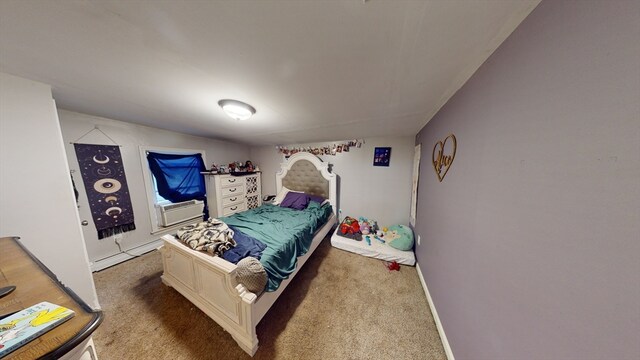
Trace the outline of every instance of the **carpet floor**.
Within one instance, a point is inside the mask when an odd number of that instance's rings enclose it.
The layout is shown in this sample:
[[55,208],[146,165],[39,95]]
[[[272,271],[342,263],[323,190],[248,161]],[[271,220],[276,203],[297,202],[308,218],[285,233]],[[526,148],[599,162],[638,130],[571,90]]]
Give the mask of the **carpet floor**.
[[[382,261],[357,255],[331,247],[327,236],[256,328],[260,346],[253,359],[447,359],[417,273],[415,267],[401,266],[401,271],[389,271]],[[230,335],[175,290],[161,283],[162,265],[161,257],[157,250],[94,274],[98,297],[106,318],[93,335],[100,360],[123,359],[251,359],[237,345]]]

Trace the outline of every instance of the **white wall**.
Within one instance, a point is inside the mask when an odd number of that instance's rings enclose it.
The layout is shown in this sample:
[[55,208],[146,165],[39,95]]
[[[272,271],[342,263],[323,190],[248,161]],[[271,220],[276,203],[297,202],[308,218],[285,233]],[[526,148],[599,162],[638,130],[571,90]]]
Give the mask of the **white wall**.
[[[151,234],[151,224],[139,148],[141,146],[153,146],[175,148],[205,150],[206,164],[207,168],[214,162],[218,164],[227,164],[233,161],[245,161],[249,159],[249,150],[248,146],[178,133],[140,125],[63,110],[59,110],[60,122],[70,168],[75,171],[74,176],[76,186],[80,194],[79,205],[84,218],[89,205],[79,169],[77,160],[72,142],[98,125],[100,129],[121,146],[121,152],[135,217],[136,230],[124,233],[122,247],[125,251],[143,246],[159,239],[162,233]],[[89,215],[85,217],[89,224],[85,229],[85,238],[89,259],[93,262],[121,254],[112,237],[98,240],[94,224]],[[94,131],[81,140],[85,143],[114,145],[109,139],[98,131]]]
[[[319,157],[333,165],[333,170],[339,177],[339,206],[342,211],[341,216],[364,217],[376,219],[382,227],[394,224],[408,224],[409,220],[412,176],[412,167],[415,137],[381,137],[366,139],[361,148],[352,147],[349,152],[340,153],[335,156],[325,155]],[[254,164],[258,165],[263,172],[262,179],[262,194],[275,194],[275,174],[280,168],[280,163],[285,159],[274,146],[251,147],[251,158]],[[375,147],[392,147],[390,167],[373,167],[373,155]],[[324,146],[333,142],[292,144],[288,147],[317,147]],[[336,141],[337,145],[345,141]]]
[[[23,244],[48,267],[52,270],[63,283],[72,289],[92,307],[99,307],[77,212],[60,128],[50,86],[6,74],[0,73],[0,236],[19,236]],[[0,261],[5,254],[0,253]]]

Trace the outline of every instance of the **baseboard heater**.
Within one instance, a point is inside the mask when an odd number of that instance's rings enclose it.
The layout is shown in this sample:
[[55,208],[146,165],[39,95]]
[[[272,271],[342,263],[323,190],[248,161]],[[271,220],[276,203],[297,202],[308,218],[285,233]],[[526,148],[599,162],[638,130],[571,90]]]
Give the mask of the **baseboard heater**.
[[161,225],[164,227],[170,226],[188,220],[203,216],[204,202],[200,200],[192,200],[188,201],[163,205],[159,205]]

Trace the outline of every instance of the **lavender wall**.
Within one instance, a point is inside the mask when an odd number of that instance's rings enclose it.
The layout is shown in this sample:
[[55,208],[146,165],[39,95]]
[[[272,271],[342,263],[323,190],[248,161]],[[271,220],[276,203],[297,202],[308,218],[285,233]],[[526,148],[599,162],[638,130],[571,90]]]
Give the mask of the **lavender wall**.
[[[422,244],[416,248],[418,260],[456,359],[640,359],[640,121],[640,1],[543,1],[415,138],[423,147],[416,232],[422,236]],[[453,132],[458,140],[458,153],[442,184],[438,182],[430,161],[433,144]]]

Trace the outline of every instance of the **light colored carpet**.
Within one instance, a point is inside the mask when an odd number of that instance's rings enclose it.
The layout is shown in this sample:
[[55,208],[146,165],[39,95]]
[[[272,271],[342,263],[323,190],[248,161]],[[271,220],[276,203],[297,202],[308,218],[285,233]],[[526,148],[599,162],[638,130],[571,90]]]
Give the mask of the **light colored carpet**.
[[[439,337],[415,268],[402,266],[400,271],[388,271],[382,261],[360,256],[331,247],[327,237],[259,324],[257,330],[259,348],[253,359],[446,359]],[[105,314],[105,320],[94,334],[99,359],[249,359],[228,333],[176,291],[161,283],[162,265],[160,254],[156,251],[94,274],[99,300]]]

